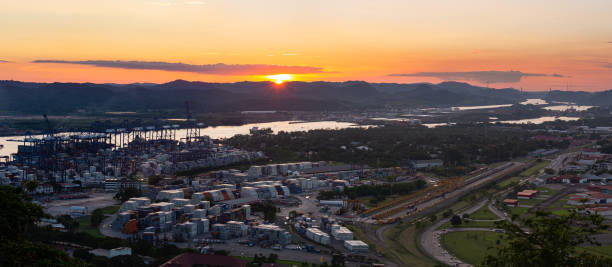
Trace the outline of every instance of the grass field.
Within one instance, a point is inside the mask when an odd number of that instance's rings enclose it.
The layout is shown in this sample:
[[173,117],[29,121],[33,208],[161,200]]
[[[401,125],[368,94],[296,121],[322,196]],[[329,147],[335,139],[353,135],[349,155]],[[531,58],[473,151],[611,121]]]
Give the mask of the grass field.
[[[383,232],[383,237],[387,246],[379,246],[378,250],[382,251],[386,258],[402,266],[436,266],[436,261],[428,257],[421,249],[418,243],[418,238],[424,229],[418,229],[413,225],[404,224],[394,226]],[[461,214],[461,211],[465,210],[499,190],[499,187],[492,187],[475,191],[469,196],[474,196],[473,198],[467,197],[463,198],[458,201],[453,203],[448,207],[438,210],[435,214],[438,220],[443,217],[443,213],[450,209],[455,213]],[[469,227],[494,227],[494,222],[471,222]],[[521,177],[513,177],[501,182],[508,184],[513,181],[518,181]],[[450,224],[448,223],[440,228],[448,228]],[[481,211],[486,214],[476,215],[487,217],[486,211]],[[428,221],[429,215],[426,215],[424,221]],[[401,262],[397,261],[401,258]],[[405,265],[401,265],[402,261]]]
[[[99,228],[91,225],[91,215],[86,215],[88,216],[83,216],[78,218],[77,220],[79,223],[78,230],[76,231],[80,232],[84,232],[89,234],[95,237],[105,237],[99,232]],[[104,214],[107,215],[111,215],[115,213],[119,210],[120,206],[118,205],[113,205],[107,207],[101,208]]]
[[475,221],[463,220],[461,225],[454,226],[449,222],[444,223],[439,229],[460,228],[494,228],[495,226],[495,222],[493,221]]
[[[354,235],[354,239],[363,241],[364,242],[368,245],[371,251],[377,251],[381,253],[381,254],[385,251],[378,251],[380,250],[376,245],[376,244],[369,239],[362,228],[356,225],[345,225],[348,229],[352,231]],[[374,231],[374,232],[381,226],[379,225],[375,225],[366,230],[369,231]]]
[[[421,252],[418,246],[418,235],[422,232],[413,225],[407,225],[397,225],[383,232],[383,236],[390,249],[389,251],[385,251],[384,255],[389,259],[398,258],[404,262],[413,266],[433,266],[437,263]],[[395,262],[400,263],[395,260]]]
[[519,216],[527,212],[529,208],[523,207],[511,207],[509,216],[511,216],[511,214],[515,214]]
[[469,218],[476,220],[493,220],[498,219],[500,218],[496,215],[489,209],[487,204],[485,204],[485,205],[473,213],[469,215]]
[[537,174],[542,168],[546,167],[549,163],[549,161],[544,160],[541,162],[539,162],[530,168],[524,171],[519,174],[520,176],[527,177]]
[[[492,255],[496,254],[496,248],[504,244],[503,234],[491,232],[477,231],[468,231],[464,232],[451,232],[442,236],[441,245],[453,255],[465,262],[474,265],[479,264],[488,255]],[[497,244],[497,240],[499,240],[499,245]]]
[[512,183],[515,182],[520,182],[518,181],[522,178],[518,177],[512,177],[503,181],[498,184],[501,188],[504,188],[508,186]]
[[536,205],[543,201],[544,200],[537,199],[533,198],[535,199],[518,199],[519,203],[519,205],[535,206]]
[[584,250],[585,251],[596,255],[605,257],[612,258],[612,245],[604,245],[600,246],[595,246],[581,247],[580,250]]

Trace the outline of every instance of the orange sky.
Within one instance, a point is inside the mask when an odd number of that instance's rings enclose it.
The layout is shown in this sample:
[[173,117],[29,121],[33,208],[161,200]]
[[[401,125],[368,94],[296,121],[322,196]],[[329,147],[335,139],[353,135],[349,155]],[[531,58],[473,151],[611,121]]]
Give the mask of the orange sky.
[[[321,70],[293,76],[298,80],[326,80],[330,81],[363,80],[374,82],[441,82],[453,72],[453,79],[466,81],[474,84],[496,87],[522,87],[528,90],[563,89],[592,91],[612,89],[612,3],[608,0],[541,0],[537,1],[441,0],[430,1],[352,0],[212,0],[190,1],[168,0],[115,0],[95,1],[73,0],[43,1],[22,0],[18,1],[0,1],[0,60],[9,62],[0,62],[0,79],[47,82],[108,82],[121,83],[144,82],[165,82],[178,79],[224,82],[265,79],[265,75],[273,74],[266,65],[309,67]],[[119,61],[118,67],[128,61],[136,61],[147,65],[151,62],[186,63],[189,67],[222,63],[241,67],[240,74],[223,72],[216,67],[204,66],[205,71],[172,71],[94,66],[90,64],[31,63],[36,60],[82,61]],[[504,82],[488,77],[473,78],[480,71],[519,71],[526,75],[513,82]],[[388,76],[391,74],[408,74],[408,76]]]

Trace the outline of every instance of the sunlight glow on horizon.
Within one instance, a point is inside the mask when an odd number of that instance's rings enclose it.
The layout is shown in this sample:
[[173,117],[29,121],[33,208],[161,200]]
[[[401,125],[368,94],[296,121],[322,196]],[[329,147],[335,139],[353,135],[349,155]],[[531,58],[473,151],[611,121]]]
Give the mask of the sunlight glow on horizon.
[[[187,1],[107,0],[103,1],[57,0],[51,5],[42,0],[0,1],[0,20],[5,38],[0,43],[0,80],[16,80],[29,82],[160,83],[179,79],[210,82],[237,82],[246,80],[284,82],[289,80],[338,82],[352,80],[387,83],[440,83],[455,72],[519,71],[528,75],[506,82],[489,83],[492,88],[523,88],[528,91],[543,90],[574,90],[597,91],[612,89],[612,31],[611,0],[565,0],[549,1],[503,0],[496,1],[482,0],[399,1],[395,0],[316,0],[306,1],[262,0]],[[111,68],[88,65],[31,63],[37,60],[74,61],[125,61],[182,63],[188,65],[214,65],[221,62],[230,66],[221,70],[185,71],[184,66],[174,66],[174,70],[140,69],[129,66]],[[484,87],[483,78],[473,78],[473,74],[456,80]],[[279,68],[272,70],[247,65],[297,66],[304,71]],[[271,79],[265,75],[291,74],[291,79]],[[249,71],[234,72],[234,65],[240,65]],[[416,73],[429,73],[429,76],[415,76]]]
[[275,74],[277,75],[272,75],[264,76],[267,78],[273,80],[277,84],[281,84],[286,81],[289,81],[293,79],[292,75],[288,74]]

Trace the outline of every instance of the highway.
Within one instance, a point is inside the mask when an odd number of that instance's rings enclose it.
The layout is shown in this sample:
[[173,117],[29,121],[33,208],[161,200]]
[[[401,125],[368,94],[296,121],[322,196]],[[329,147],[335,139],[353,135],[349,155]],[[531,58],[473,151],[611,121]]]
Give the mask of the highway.
[[[519,162],[510,162],[494,169],[487,171],[484,173],[468,179],[466,185],[446,194],[444,197],[437,197],[419,204],[415,206],[419,213],[447,201],[452,201],[470,192],[507,175],[507,174],[521,169],[526,164]],[[400,212],[388,217],[390,219],[406,217],[406,212]],[[370,219],[368,222],[373,223],[374,221]],[[368,218],[363,218],[361,219],[365,220]]]

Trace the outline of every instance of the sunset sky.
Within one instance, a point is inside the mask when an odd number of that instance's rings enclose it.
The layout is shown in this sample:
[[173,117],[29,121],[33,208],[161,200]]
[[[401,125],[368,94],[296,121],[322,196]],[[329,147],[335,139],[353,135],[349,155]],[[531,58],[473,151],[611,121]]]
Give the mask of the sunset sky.
[[512,87],[528,90],[564,89],[593,91],[612,89],[612,0],[461,0],[185,0],[60,0],[52,1],[16,0],[0,0],[0,79],[43,82],[94,82],[99,83],[166,82],[178,79],[218,82],[229,82],[249,80],[267,80],[266,75],[292,74],[293,79],[307,81],[319,80],[334,81],[357,80],[406,83],[454,80],[499,88]]

